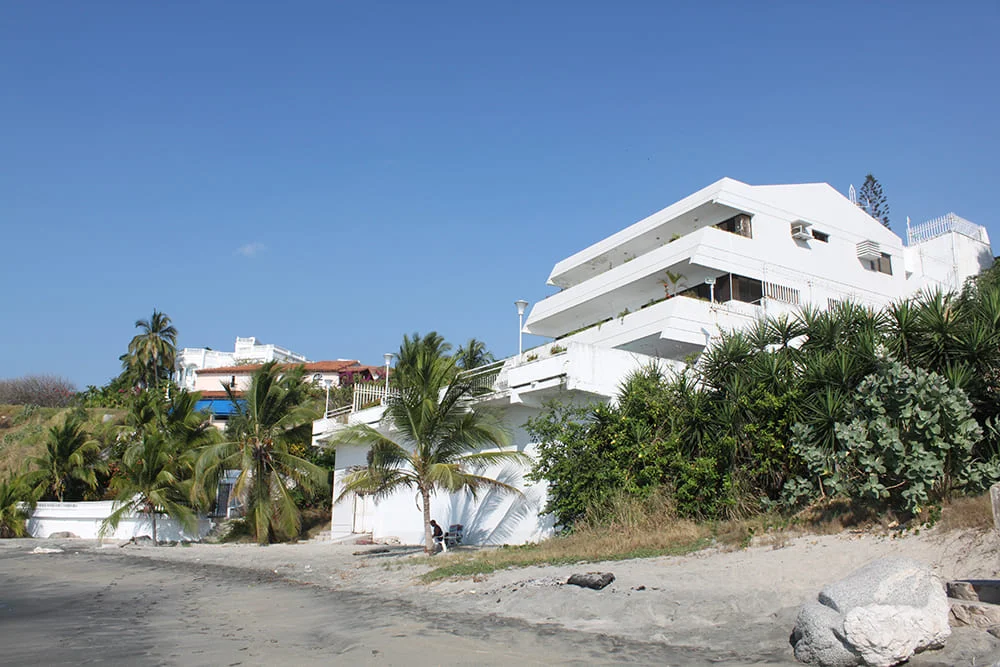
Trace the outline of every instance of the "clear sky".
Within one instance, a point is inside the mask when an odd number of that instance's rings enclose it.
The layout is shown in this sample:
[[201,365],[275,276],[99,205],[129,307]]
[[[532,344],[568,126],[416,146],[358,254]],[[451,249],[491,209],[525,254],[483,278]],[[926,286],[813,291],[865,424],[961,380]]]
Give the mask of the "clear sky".
[[626,2],[73,2],[5,2],[0,12],[0,378],[35,373],[62,375],[82,387],[112,378],[138,319],[164,310],[180,331],[179,345],[232,350],[235,337],[253,335],[318,359],[353,358],[377,365],[407,332],[437,330],[456,344],[475,335],[501,357],[517,351],[516,298],[535,302],[554,291],[544,283],[554,262],[726,175],[753,184],[826,181],[843,192],[872,171],[885,186],[894,229],[951,211],[987,226],[1000,253],[1000,222],[997,215],[1000,3]]

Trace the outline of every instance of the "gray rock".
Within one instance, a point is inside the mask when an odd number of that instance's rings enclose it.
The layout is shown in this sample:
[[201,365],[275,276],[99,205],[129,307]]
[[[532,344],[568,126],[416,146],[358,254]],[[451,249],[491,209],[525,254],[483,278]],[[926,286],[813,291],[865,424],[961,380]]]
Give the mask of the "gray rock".
[[47,539],[79,539],[79,536],[69,531],[58,531],[60,532],[55,532],[49,535]]
[[948,582],[946,588],[948,597],[961,600],[970,600],[996,604],[1000,604],[1000,580],[960,580]]
[[574,574],[570,576],[566,583],[572,585],[589,588],[596,590],[600,590],[604,588],[614,581],[615,577],[613,573],[605,573],[593,572],[584,574]]
[[860,664],[860,657],[847,643],[843,634],[843,619],[838,612],[816,601],[809,601],[801,607],[790,641],[793,647],[796,659],[802,662],[830,667],[852,667]]
[[807,602],[801,609],[791,639],[796,658],[804,662],[833,667],[845,667],[849,665],[866,665],[886,667],[905,661],[918,652],[931,648],[940,648],[950,634],[948,602],[943,585],[926,566],[908,559],[881,559],[863,567],[842,580],[826,586],[818,596],[818,602]]

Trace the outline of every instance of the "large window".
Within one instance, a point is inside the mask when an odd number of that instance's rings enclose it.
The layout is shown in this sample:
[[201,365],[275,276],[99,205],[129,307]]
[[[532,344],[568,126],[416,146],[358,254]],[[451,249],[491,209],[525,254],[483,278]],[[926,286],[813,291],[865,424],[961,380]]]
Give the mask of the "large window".
[[[714,301],[721,303],[733,300],[748,303],[759,303],[764,295],[764,289],[762,281],[734,274],[725,274],[718,277],[714,286]],[[680,295],[707,300],[711,298],[713,290],[708,284],[700,284],[683,291]]]
[[880,272],[885,274],[892,275],[891,255],[885,253],[881,253],[881,257],[877,259],[866,260],[866,267],[868,270]]
[[716,228],[752,239],[751,219],[750,215],[741,213],[715,225]]

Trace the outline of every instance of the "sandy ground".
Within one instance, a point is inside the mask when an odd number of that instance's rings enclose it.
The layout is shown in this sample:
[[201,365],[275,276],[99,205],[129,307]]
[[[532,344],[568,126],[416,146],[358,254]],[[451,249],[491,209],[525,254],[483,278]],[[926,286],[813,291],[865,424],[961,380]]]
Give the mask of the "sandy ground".
[[[262,547],[247,545],[198,545],[174,548],[101,546],[81,540],[51,541],[20,540],[0,542],[0,645],[0,655],[18,664],[55,664],[79,662],[79,651],[97,651],[104,662],[137,664],[260,664],[283,660],[309,665],[342,656],[360,664],[719,664],[795,664],[788,641],[798,606],[821,588],[875,558],[894,555],[914,558],[930,565],[944,579],[997,577],[1000,542],[992,532],[931,533],[899,537],[848,534],[799,538],[783,544],[730,551],[708,550],[691,555],[572,566],[533,567],[425,585],[416,580],[430,566],[413,563],[414,550],[394,547],[388,554],[362,554],[373,547],[311,543]],[[913,665],[984,665],[1000,661],[1000,641],[980,630],[957,629],[945,649],[915,657]],[[600,592],[562,584],[571,573],[588,571],[613,571],[617,581]],[[31,554],[38,545],[65,547],[62,554]],[[44,654],[30,647],[48,645]]]

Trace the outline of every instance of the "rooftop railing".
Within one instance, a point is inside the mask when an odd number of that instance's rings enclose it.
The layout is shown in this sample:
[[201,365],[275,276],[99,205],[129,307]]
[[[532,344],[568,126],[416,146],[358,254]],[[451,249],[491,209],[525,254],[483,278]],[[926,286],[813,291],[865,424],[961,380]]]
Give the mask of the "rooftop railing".
[[984,243],[989,242],[985,228],[953,213],[949,213],[945,215],[908,228],[907,233],[907,246],[933,239],[948,233],[954,232]]

